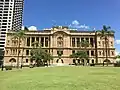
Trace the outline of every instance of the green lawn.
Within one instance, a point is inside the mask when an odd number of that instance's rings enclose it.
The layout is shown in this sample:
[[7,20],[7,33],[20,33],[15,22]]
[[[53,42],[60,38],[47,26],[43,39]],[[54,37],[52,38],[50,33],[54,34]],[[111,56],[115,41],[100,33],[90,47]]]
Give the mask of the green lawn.
[[49,67],[47,68],[35,68],[31,69],[27,68],[21,70],[5,71],[4,72],[0,71],[0,90],[120,90],[120,68],[108,67],[71,67]]

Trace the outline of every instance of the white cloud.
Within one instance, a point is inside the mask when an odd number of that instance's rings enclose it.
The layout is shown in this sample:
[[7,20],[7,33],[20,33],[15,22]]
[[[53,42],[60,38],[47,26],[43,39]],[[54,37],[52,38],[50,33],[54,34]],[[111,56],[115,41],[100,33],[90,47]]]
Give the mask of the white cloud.
[[27,29],[32,30],[37,30],[37,27],[33,26],[31,26]]
[[71,22],[73,23],[68,26],[72,28],[83,29],[90,29],[90,27],[84,24],[82,26],[78,20],[75,20]]
[[116,44],[120,44],[120,40],[116,40],[115,42]]
[[73,22],[72,20],[72,25],[79,25],[80,24],[79,21],[75,20]]

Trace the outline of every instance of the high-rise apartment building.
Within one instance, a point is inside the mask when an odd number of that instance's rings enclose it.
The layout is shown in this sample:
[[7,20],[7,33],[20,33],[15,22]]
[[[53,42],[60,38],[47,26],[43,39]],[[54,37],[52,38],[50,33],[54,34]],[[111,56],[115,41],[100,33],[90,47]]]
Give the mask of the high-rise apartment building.
[[11,30],[16,31],[21,29],[22,25],[22,21],[23,7],[24,0],[0,0],[0,49],[4,49],[6,34],[6,32]]

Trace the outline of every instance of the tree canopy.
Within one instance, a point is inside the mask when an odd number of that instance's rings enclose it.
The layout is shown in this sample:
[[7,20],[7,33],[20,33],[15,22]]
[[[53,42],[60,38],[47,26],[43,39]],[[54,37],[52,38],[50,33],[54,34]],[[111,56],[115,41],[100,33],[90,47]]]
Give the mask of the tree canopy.
[[72,58],[78,59],[76,58],[83,59],[88,59],[88,56],[86,52],[84,51],[77,51],[77,52],[70,55],[71,59]]
[[53,60],[53,56],[49,53],[47,52],[43,49],[37,44],[39,47],[33,48],[31,51],[31,59],[35,61],[36,61],[37,64],[41,65],[48,61]]

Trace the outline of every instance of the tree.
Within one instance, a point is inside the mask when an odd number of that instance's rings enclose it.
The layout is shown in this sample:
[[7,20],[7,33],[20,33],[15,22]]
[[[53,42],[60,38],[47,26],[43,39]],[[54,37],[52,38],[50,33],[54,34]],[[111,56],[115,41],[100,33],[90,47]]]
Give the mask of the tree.
[[0,66],[3,64],[4,52],[1,48],[0,51]]
[[80,42],[80,45],[82,48],[83,46],[86,51],[87,46],[88,48],[90,44],[89,43],[87,40],[84,40]]
[[2,72],[4,67],[3,64],[4,52],[5,51],[0,49],[0,64],[1,70]]
[[39,42],[34,42],[33,45],[34,43],[33,48],[31,51],[31,58],[33,61],[34,59],[37,64],[37,66],[44,65],[46,62],[47,64],[47,61],[53,60],[53,57],[50,53],[46,52],[45,53],[45,49],[44,51],[41,47],[42,46],[37,43]]
[[74,61],[72,62],[76,64],[76,61],[78,57],[78,54],[77,53],[73,53],[68,57],[73,58]]
[[17,68],[19,68],[19,61],[20,49],[22,41],[24,41],[25,37],[25,31],[23,30],[19,30],[21,31],[18,31],[14,33],[13,34],[13,39],[17,39],[18,43],[17,50]]
[[29,30],[25,25],[24,29],[25,31],[29,31]]
[[[70,55],[70,58],[74,58],[76,61],[79,57],[79,60],[86,59],[87,61],[88,57],[88,56],[86,52],[84,51],[79,51]],[[86,62],[83,63],[86,64]]]
[[[112,28],[109,26],[108,27],[104,25],[103,24],[103,29],[99,31],[97,31],[99,35],[100,35],[103,40],[104,38],[105,44],[105,48],[106,56],[106,60],[104,61],[107,61],[107,67],[109,62],[108,57],[108,48],[109,38],[107,38],[111,35],[114,35],[114,31],[110,29]],[[104,63],[104,62],[103,61],[103,63]]]
[[89,56],[87,54],[87,47],[89,47],[90,43],[89,45],[89,41],[85,40],[84,40],[80,42],[80,46],[84,48],[84,50],[82,51],[78,51],[78,54],[82,54],[80,56],[82,57],[79,57],[85,60],[84,62],[85,66],[87,64],[86,60],[87,60]]
[[[43,58],[44,61],[42,62],[46,62],[49,61],[50,62],[50,60],[53,60],[53,56],[49,53],[45,52],[44,55],[44,60]],[[50,65],[50,63],[48,64]]]
[[118,55],[115,57],[120,59],[120,55]]
[[43,64],[41,63],[43,58],[44,54],[43,50],[40,48],[35,48],[31,50],[31,59],[36,61],[38,67],[40,64]]
[[84,59],[84,63],[82,64],[86,65],[87,62],[86,61],[88,58],[87,52],[85,51],[78,51],[77,53],[78,57],[80,60]]

